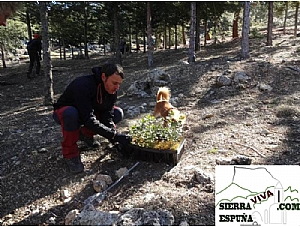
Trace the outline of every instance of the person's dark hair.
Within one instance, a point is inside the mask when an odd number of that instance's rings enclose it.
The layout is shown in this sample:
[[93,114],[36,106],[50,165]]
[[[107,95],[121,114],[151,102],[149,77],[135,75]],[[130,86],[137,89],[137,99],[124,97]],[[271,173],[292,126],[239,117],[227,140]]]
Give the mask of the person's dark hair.
[[122,79],[124,79],[123,67],[122,66],[118,64],[113,64],[109,63],[102,66],[102,73],[105,73],[106,78],[107,78],[112,75],[115,74],[121,76]]

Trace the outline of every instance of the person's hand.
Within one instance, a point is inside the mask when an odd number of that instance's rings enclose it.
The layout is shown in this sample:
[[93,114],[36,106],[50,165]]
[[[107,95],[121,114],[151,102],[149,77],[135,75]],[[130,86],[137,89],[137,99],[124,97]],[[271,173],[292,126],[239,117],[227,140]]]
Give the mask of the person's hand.
[[122,146],[126,146],[132,141],[132,137],[129,135],[118,133],[115,136],[114,140],[112,141],[114,142],[119,142]]

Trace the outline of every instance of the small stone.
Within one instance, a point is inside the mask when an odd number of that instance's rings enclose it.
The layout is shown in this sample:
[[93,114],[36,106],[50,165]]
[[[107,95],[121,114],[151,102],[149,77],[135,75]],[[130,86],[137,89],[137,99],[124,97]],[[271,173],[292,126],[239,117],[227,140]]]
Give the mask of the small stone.
[[105,182],[109,185],[112,184],[112,180],[110,176],[108,175],[102,174],[98,174],[100,175],[97,175],[95,179],[96,181],[100,181],[101,180]]
[[250,165],[252,161],[252,159],[246,156],[240,155],[238,156],[237,156],[232,159],[230,164],[233,165]]
[[125,174],[128,170],[125,166],[124,168],[120,168],[120,169],[116,171],[116,174],[118,177],[119,178]]
[[202,118],[204,119],[208,119],[213,117],[215,115],[213,114],[207,114]]
[[221,158],[217,158],[216,160],[216,164],[219,165],[230,165],[231,161],[232,160]]
[[74,224],[73,223],[73,222],[78,215],[79,214],[79,210],[75,209],[76,210],[71,210],[67,215],[65,218],[65,225],[69,226]]
[[49,219],[49,223],[52,224],[56,225],[54,224],[56,224],[56,220],[55,219],[57,218],[53,217],[50,217]]
[[93,187],[96,192],[100,192],[104,191],[108,187],[106,182],[102,180],[94,180],[93,183]]
[[46,153],[47,151],[47,149],[46,148],[42,148],[37,152],[40,153]]
[[68,190],[63,190],[62,189],[61,194],[62,199],[65,199],[70,197],[71,196]]

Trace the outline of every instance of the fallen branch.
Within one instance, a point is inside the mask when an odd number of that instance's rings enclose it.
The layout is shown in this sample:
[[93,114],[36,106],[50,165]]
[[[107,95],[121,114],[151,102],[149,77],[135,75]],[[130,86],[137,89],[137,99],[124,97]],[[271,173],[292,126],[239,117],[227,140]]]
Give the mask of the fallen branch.
[[107,196],[108,191],[110,190],[120,182],[123,178],[129,174],[129,172],[133,170],[139,163],[138,161],[135,165],[134,165],[129,169],[116,181],[105,190],[104,191],[100,193],[96,193],[96,194],[91,196],[84,201],[85,207],[83,209],[89,205],[96,205],[102,202]]
[[256,152],[256,153],[262,157],[264,157],[265,159],[266,156],[259,152],[256,148],[243,144],[237,142],[233,142],[241,146],[243,146],[251,149]]

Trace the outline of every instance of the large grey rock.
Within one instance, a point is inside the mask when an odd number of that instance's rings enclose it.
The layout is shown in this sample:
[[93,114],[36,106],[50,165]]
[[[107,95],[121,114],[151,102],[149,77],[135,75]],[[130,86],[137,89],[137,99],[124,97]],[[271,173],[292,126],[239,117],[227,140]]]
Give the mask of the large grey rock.
[[244,72],[236,72],[234,76],[233,81],[236,83],[245,83],[251,78]]
[[169,74],[168,75],[165,71],[158,69],[153,69],[148,72],[144,80],[145,81],[135,81],[128,89],[126,93],[129,96],[133,96],[141,98],[149,97],[153,95],[156,95],[157,92],[159,87],[167,86],[171,83],[171,78]]
[[259,83],[258,86],[259,90],[266,92],[269,92],[273,90],[273,88],[269,85],[263,83]]
[[145,91],[148,90],[149,90],[149,83],[145,81],[136,81],[128,88],[127,92],[127,96],[136,96],[141,98],[145,97],[149,97],[149,94]]
[[78,216],[74,219],[72,224],[75,225],[94,226],[109,226],[113,225],[118,218],[119,217],[119,213],[117,212],[107,212],[96,210],[93,205],[88,205],[85,210],[84,208]]
[[142,208],[134,208],[130,209],[123,214],[117,211],[106,212],[98,210],[92,205],[88,205],[78,214],[77,210],[72,211],[66,216],[65,224],[70,225],[100,226],[109,226],[113,225],[122,226],[170,226],[174,224],[174,217],[169,211],[160,209],[156,211],[152,210],[149,211]]
[[174,217],[170,212],[166,210],[148,211],[147,211],[142,208],[133,208],[124,214],[120,216],[116,223],[117,225],[128,226],[169,226],[174,224]]
[[110,176],[108,175],[100,174],[98,175],[97,175],[95,179],[93,181],[93,187],[96,192],[101,192],[108,188],[108,185],[112,184],[112,180]]
[[167,83],[171,82],[171,78],[169,74],[168,75],[165,71],[158,69],[154,69],[148,72],[148,76],[146,81],[149,82],[151,82],[153,84],[157,81],[165,81]]
[[221,87],[224,86],[230,86],[232,82],[232,81],[229,77],[222,75],[221,75],[216,78],[216,82],[217,86]]

